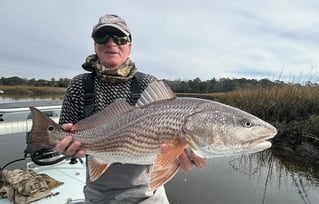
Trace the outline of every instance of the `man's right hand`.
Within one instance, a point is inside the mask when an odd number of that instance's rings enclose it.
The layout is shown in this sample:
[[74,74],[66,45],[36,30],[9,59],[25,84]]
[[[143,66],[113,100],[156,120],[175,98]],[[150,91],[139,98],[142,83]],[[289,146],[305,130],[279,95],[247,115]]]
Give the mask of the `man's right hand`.
[[[73,141],[73,140],[72,136],[66,136],[65,138],[56,145],[55,150],[60,153],[62,153],[69,156],[81,157],[85,156],[86,152],[86,150],[82,148],[81,147],[81,143],[78,141]],[[73,123],[69,123],[67,124],[62,125],[62,128],[66,131],[71,131],[73,127]]]

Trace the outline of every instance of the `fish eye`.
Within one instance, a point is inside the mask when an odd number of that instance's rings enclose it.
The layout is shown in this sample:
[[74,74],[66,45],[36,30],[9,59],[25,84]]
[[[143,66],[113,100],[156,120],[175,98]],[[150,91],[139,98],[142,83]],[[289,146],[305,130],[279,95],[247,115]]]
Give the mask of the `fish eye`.
[[252,122],[249,120],[248,119],[244,119],[242,122],[242,124],[243,126],[248,128],[252,126]]
[[54,127],[53,126],[49,126],[48,129],[48,131],[53,131],[54,129]]

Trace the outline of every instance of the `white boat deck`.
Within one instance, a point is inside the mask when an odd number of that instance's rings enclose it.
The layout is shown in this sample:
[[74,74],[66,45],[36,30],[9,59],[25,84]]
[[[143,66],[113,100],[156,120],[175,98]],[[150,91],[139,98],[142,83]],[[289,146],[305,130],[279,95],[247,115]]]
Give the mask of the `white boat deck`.
[[[85,184],[86,170],[85,159],[83,159],[84,163],[78,162],[75,164],[70,164],[69,160],[65,160],[56,164],[47,166],[38,166],[32,162],[28,162],[28,169],[31,169],[38,173],[42,173],[46,174],[55,179],[59,181],[64,182],[64,184],[52,190],[52,196],[44,198],[32,203],[37,204],[55,204],[59,203],[64,204],[78,204],[83,203],[84,199],[83,188]],[[7,199],[0,199],[0,204],[10,204],[11,202]]]

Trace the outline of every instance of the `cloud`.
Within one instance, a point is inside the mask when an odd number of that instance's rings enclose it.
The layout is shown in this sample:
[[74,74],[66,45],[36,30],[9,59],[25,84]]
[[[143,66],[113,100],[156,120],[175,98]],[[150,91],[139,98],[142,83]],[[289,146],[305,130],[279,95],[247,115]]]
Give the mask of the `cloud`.
[[97,21],[99,16],[105,13],[115,13],[126,19],[133,34],[133,52],[131,56],[140,70],[154,75],[159,78],[176,79],[193,79],[197,77],[204,79],[219,78],[224,77],[235,78],[242,77],[259,79],[285,75],[299,75],[306,72],[316,75],[319,69],[318,64],[319,21],[317,17],[319,10],[319,3],[314,0],[303,1],[299,0],[290,1],[286,0],[255,1],[251,0],[235,1],[214,1],[177,0],[149,1],[145,0],[137,1],[124,0],[117,2],[106,0],[95,1],[73,0],[65,1],[61,0],[51,1],[32,0],[28,1],[4,0],[0,8],[1,17],[0,22],[3,27],[0,36],[0,76],[16,76],[31,78],[71,78],[75,75],[83,72],[81,65],[84,61],[86,56],[94,52],[92,39],[90,37],[92,27]]

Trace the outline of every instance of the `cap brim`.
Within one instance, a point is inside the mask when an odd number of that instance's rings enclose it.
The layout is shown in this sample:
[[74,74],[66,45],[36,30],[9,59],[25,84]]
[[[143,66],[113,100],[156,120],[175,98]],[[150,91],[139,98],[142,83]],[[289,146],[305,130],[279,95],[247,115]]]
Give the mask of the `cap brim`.
[[117,30],[121,31],[123,33],[128,36],[130,35],[130,33],[123,29],[119,26],[114,24],[103,24],[101,25],[100,25],[94,28],[93,33],[92,31],[92,36],[94,36],[94,34],[102,28],[108,28],[106,27],[115,28]]

